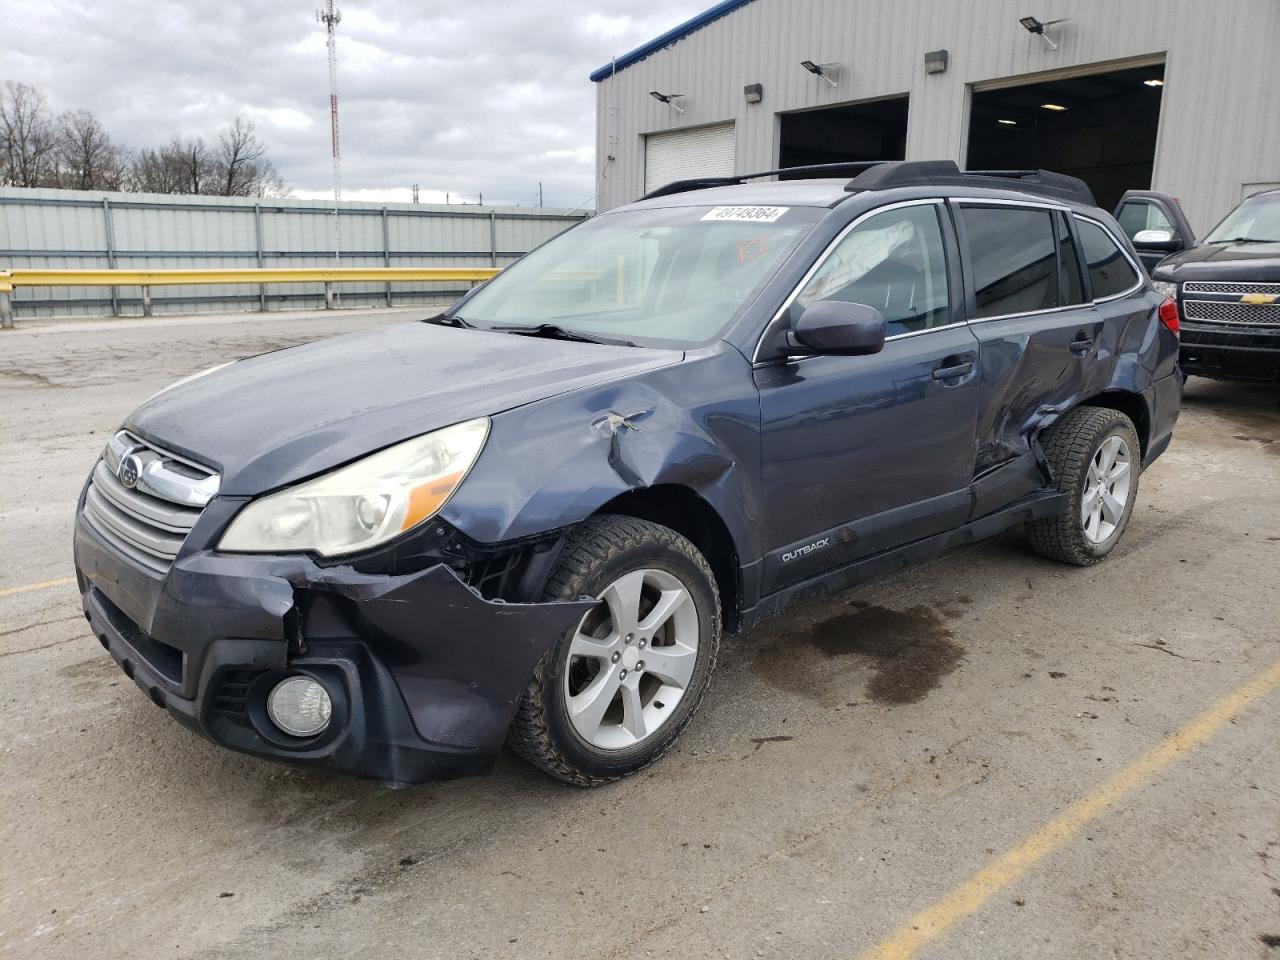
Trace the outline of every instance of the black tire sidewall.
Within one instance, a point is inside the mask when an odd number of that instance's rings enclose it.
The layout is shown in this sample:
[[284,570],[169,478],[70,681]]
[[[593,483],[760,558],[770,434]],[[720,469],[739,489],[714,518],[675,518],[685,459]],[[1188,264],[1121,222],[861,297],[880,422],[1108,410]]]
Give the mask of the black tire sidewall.
[[574,599],[584,596],[598,596],[607,586],[626,574],[643,569],[658,569],[677,577],[690,593],[699,619],[699,640],[696,665],[689,687],[661,732],[632,747],[615,751],[604,751],[586,742],[572,726],[564,694],[563,672],[567,665],[569,644],[578,627],[577,620],[549,651],[541,692],[548,733],[560,754],[588,777],[615,778],[647,764],[665,752],[690,719],[709,681],[719,637],[716,595],[708,582],[709,570],[662,542],[642,544],[614,554],[582,577],[569,581],[544,599]]

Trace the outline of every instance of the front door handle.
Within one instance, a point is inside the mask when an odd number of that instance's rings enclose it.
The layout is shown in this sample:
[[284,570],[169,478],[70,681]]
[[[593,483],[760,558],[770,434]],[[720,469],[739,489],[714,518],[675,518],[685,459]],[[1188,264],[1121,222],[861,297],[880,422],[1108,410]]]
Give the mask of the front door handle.
[[970,361],[965,361],[957,364],[946,366],[940,366],[933,371],[933,379],[942,381],[955,379],[966,376],[973,371],[973,363]]
[[1073,340],[1070,344],[1070,349],[1073,354],[1079,357],[1084,357],[1092,350],[1094,343],[1093,338],[1083,337]]

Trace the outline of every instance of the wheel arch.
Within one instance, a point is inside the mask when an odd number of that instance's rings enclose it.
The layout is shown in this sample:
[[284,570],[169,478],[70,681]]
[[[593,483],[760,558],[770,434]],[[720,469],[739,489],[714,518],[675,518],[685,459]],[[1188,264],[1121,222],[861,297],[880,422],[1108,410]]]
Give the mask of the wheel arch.
[[1110,389],[1083,400],[1076,406],[1089,406],[1111,409],[1124,414],[1133,422],[1138,434],[1142,459],[1145,464],[1150,441],[1151,417],[1146,401],[1141,394],[1124,390]]
[[690,540],[706,558],[716,578],[721,600],[721,615],[725,630],[734,630],[738,627],[741,596],[738,551],[728,525],[712,505],[692,488],[677,484],[659,484],[630,490],[616,496],[599,507],[592,515],[613,514],[634,517],[666,526]]

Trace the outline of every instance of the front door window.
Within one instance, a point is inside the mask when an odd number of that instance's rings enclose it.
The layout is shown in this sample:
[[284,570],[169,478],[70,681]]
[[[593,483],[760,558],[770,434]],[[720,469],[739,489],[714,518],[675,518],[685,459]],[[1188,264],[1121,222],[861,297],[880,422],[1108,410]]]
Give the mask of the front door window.
[[936,204],[896,208],[874,216],[855,226],[829,255],[794,300],[790,319],[792,326],[806,307],[822,299],[865,304],[878,309],[885,317],[888,336],[928,329],[950,323],[950,314],[945,255]]

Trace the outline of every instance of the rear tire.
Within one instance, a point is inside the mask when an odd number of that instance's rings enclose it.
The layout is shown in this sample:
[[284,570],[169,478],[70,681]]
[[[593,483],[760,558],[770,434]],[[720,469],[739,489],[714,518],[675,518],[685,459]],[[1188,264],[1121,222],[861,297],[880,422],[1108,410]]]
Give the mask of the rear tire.
[[1136,498],[1141,467],[1141,445],[1133,422],[1124,414],[1108,408],[1081,406],[1068,412],[1041,436],[1041,443],[1058,491],[1068,494],[1060,514],[1027,523],[1026,528],[1032,548],[1041,555],[1064,563],[1083,566],[1095,564],[1106,558],[1117,545],[1129,521]]
[[602,597],[599,605],[567,630],[540,660],[518,706],[508,737],[509,746],[521,757],[558,780],[581,786],[597,786],[637,772],[663,755],[691,719],[708,688],[718,652],[721,626],[717,585],[707,561],[688,539],[659,524],[623,516],[601,516],[584,522],[571,535],[544,592],[544,600],[570,600],[585,596]]

